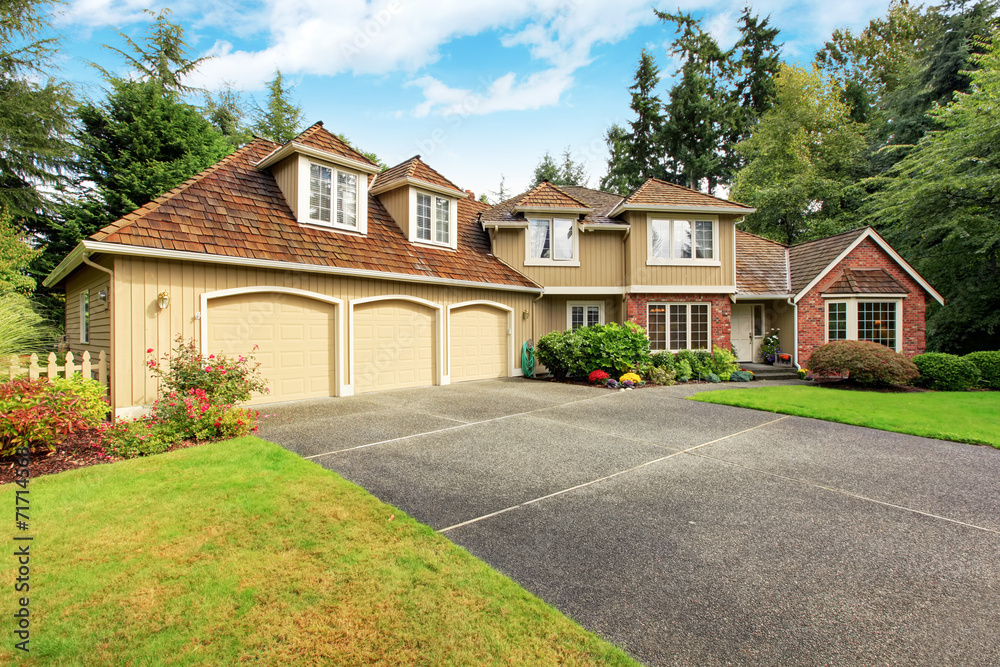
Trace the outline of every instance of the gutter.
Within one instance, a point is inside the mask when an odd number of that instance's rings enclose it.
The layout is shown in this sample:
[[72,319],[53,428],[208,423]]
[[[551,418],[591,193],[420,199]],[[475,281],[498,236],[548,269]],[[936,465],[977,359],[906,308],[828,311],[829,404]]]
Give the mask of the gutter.
[[109,320],[109,344],[108,365],[109,399],[112,412],[114,412],[116,403],[115,377],[114,370],[116,355],[114,354],[115,348],[116,329],[115,324],[115,301],[114,297],[115,289],[115,274],[113,270],[102,266],[92,261],[88,252],[84,252],[81,259],[83,264],[105,273],[109,276],[109,282],[107,298],[107,305]]

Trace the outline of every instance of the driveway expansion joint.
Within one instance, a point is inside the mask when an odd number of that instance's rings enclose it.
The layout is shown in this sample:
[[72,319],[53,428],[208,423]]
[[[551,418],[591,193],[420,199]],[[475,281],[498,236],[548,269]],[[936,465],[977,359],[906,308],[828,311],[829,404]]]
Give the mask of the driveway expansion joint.
[[703,443],[643,463],[617,472],[527,501],[484,515],[437,530],[441,534],[491,518],[584,488],[597,484],[652,465],[696,450],[767,426],[788,419],[788,415]]

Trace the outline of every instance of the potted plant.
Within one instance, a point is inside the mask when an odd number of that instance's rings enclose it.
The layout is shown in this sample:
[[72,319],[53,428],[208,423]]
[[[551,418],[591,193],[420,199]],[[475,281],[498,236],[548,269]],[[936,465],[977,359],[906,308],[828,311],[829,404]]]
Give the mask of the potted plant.
[[780,329],[774,328],[764,338],[760,349],[760,353],[765,363],[774,364],[780,353],[779,333]]

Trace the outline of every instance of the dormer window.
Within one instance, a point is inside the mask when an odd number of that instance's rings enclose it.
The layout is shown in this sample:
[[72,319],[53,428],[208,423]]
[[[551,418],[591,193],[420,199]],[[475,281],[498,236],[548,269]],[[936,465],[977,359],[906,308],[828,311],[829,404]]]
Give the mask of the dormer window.
[[450,245],[451,231],[451,201],[443,197],[435,196],[421,192],[417,192],[416,197],[417,204],[416,223],[417,239],[444,245]]
[[309,166],[309,222],[353,229],[358,229],[358,174],[311,162]]

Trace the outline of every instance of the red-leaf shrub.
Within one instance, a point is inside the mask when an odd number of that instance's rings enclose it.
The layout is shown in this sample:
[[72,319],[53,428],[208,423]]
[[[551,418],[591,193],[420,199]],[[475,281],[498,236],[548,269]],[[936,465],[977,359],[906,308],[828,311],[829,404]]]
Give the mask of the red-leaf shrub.
[[43,447],[53,450],[69,434],[78,430],[96,427],[97,423],[88,415],[88,407],[82,398],[67,391],[59,391],[45,378],[35,380],[17,379],[0,384],[0,455],[9,455],[22,446],[31,449]]
[[905,355],[896,352],[881,344],[865,341],[837,341],[821,346],[814,351],[809,361],[809,367],[813,374],[819,376],[836,375],[848,373],[851,380],[864,385],[901,385],[910,383],[920,375],[919,370]]
[[602,370],[598,369],[591,372],[588,377],[589,382],[594,383],[602,382],[608,379],[610,375]]

